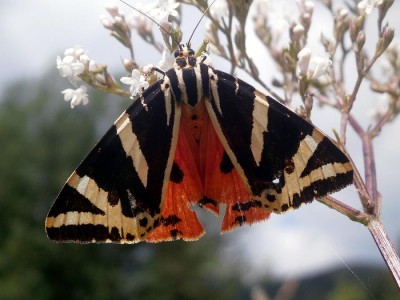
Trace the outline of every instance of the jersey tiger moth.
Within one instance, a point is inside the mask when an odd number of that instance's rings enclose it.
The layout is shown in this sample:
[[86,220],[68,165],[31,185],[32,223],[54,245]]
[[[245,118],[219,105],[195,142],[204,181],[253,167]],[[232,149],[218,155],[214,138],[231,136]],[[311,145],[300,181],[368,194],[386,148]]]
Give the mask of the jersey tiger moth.
[[220,203],[226,205],[221,231],[225,232],[244,224],[250,224],[267,219],[271,213],[281,213],[343,188],[353,182],[353,169],[346,155],[325,135],[312,125],[269,96],[263,94],[242,80],[207,65],[194,57],[194,52],[185,44],[176,53],[176,66],[167,71],[164,77],[144,91],[138,98],[118,119],[68,179],[49,212],[46,221],[46,229],[49,239],[60,242],[100,242],[133,243],[141,241],[155,242],[179,239],[196,240],[205,233],[190,205],[198,205],[218,215]]

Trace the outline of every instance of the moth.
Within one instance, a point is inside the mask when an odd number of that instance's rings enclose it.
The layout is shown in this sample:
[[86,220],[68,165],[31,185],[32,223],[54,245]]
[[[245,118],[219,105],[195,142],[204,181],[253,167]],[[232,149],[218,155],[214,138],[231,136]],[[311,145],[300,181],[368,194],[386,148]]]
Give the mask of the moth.
[[176,61],[175,66],[166,72],[164,77],[144,91],[132,105],[120,116],[69,178],[49,211],[45,225],[49,239],[59,242],[111,242],[118,243],[155,242],[182,239],[187,241],[199,239],[205,232],[190,206],[198,205],[218,216],[222,204],[225,209],[221,230],[225,232],[239,226],[265,220],[273,213],[282,213],[299,207],[303,204],[341,189],[353,182],[353,170],[348,158],[330,139],[315,127],[269,96],[258,91],[247,83],[231,75],[215,69],[196,58],[189,45],[181,45],[175,53]]

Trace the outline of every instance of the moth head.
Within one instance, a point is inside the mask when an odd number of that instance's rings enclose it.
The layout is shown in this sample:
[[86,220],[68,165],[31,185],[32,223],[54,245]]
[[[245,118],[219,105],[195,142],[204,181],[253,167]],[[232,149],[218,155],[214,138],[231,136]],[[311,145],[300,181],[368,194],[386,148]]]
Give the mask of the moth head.
[[197,59],[196,59],[194,50],[191,48],[189,43],[185,44],[181,44],[177,50],[174,53],[176,67],[181,68],[188,68],[196,66],[197,62]]

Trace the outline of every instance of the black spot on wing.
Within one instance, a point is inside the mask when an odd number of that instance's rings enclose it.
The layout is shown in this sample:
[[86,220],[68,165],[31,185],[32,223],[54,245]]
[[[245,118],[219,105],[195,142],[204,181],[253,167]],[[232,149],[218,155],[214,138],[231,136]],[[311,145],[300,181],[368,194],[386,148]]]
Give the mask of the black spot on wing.
[[175,183],[179,183],[182,182],[183,178],[184,178],[184,174],[177,163],[174,160],[172,167],[170,175],[170,180]]
[[126,238],[127,241],[131,241],[135,240],[135,236],[129,233],[127,233],[125,238]]
[[295,165],[293,161],[293,159],[289,159],[285,161],[285,171],[287,174],[291,174],[293,173],[295,169]]
[[86,212],[97,215],[103,215],[106,213],[97,207],[84,196],[67,184],[63,188],[58,197],[56,202],[53,205],[48,214],[48,217],[55,217],[59,215],[59,214],[63,214],[69,212]]
[[276,199],[275,195],[271,194],[267,194],[266,198],[269,202],[273,202],[277,200]]
[[223,174],[227,174],[231,172],[232,171],[234,167],[226,151],[225,150],[221,160],[220,166],[220,170]]
[[246,223],[246,216],[237,216],[235,219],[234,223],[240,224],[238,225],[241,226]]
[[252,208],[258,208],[262,207],[262,205],[261,201],[252,200],[254,201],[242,202],[238,202],[234,205],[232,206],[232,210],[235,211],[247,211],[251,209]]
[[107,196],[108,203],[112,206],[116,206],[120,201],[119,197],[115,190],[111,191],[110,191]]
[[286,204],[283,204],[281,207],[281,211],[284,212],[288,210],[289,208],[290,207]]
[[161,223],[165,226],[173,225],[171,226],[173,226],[182,221],[180,218],[175,215],[169,215],[169,216],[165,218],[163,216],[161,219]]
[[149,218],[145,217],[141,219],[140,218],[139,223],[140,227],[146,227],[148,223],[148,219]]
[[171,230],[170,231],[170,235],[173,241],[174,240],[175,240],[179,238],[183,235],[182,231],[181,231],[177,229],[173,229]]

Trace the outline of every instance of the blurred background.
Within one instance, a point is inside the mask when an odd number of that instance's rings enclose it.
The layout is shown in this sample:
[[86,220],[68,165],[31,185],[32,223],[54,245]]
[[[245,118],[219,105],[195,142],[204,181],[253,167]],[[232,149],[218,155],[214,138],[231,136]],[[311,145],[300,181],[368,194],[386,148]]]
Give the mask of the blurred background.
[[[51,0],[33,1],[17,0],[0,3],[0,37],[1,41],[0,74],[0,299],[256,299],[396,299],[398,292],[367,229],[317,202],[285,215],[274,215],[268,221],[239,229],[224,235],[219,234],[220,219],[197,209],[207,233],[198,241],[189,243],[180,241],[157,244],[115,245],[93,245],[55,244],[47,239],[44,229],[44,222],[47,212],[68,176],[122,111],[130,104],[130,99],[114,97],[90,90],[90,104],[71,110],[59,91],[72,87],[66,80],[60,77],[56,68],[56,55],[62,56],[65,48],[82,45],[96,62],[108,64],[110,72],[116,75],[126,76],[120,61],[129,55],[102,27],[99,16],[105,14],[104,6],[108,1],[71,0],[67,1]],[[399,250],[400,238],[398,189],[400,158],[399,119],[387,126],[375,142],[379,190],[383,196],[382,218],[391,239]],[[161,55],[134,36],[136,60],[142,64],[159,62]],[[314,122],[327,133],[338,126],[338,117],[334,120],[331,109],[316,109]],[[201,14],[195,9],[183,6],[183,24],[184,40],[189,36]],[[368,99],[368,86],[361,91],[366,100],[354,109],[368,121],[368,108],[378,99]],[[360,208],[353,186],[336,195],[342,201]],[[358,140],[351,141],[350,133],[349,148],[357,164],[362,166],[362,155]],[[213,56],[214,66],[223,71],[229,71],[228,63]],[[398,31],[400,21],[393,12],[389,23]],[[203,40],[204,29],[199,28],[192,42]],[[316,21],[324,28],[324,15],[315,15]],[[372,14],[369,25],[373,31],[376,18]],[[258,55],[256,47],[249,46],[249,54]],[[284,5],[294,5],[294,0],[278,1]],[[131,14],[131,9],[120,3],[122,10]],[[399,2],[391,10],[399,12]],[[239,76],[251,84],[250,77]],[[271,78],[271,74],[264,74],[265,78]]]

